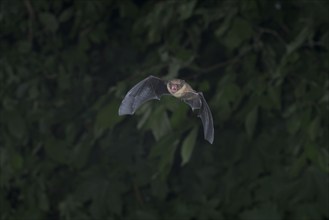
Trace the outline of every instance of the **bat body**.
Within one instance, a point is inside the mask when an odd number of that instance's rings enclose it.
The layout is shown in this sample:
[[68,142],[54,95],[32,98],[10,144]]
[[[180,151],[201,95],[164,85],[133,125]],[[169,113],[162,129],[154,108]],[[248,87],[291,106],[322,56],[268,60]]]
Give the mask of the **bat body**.
[[214,139],[214,131],[212,114],[208,105],[202,93],[201,92],[197,92],[191,88],[191,86],[183,80],[179,79],[175,79],[167,81],[161,79],[153,76],[150,76],[135,85],[126,95],[121,104],[119,108],[119,115],[130,115],[134,114],[137,109],[144,103],[150,100],[155,99],[161,100],[160,99],[162,95],[171,95],[185,102],[191,107],[193,111],[198,109],[198,117],[200,117],[203,125],[204,131],[204,138],[212,144]]

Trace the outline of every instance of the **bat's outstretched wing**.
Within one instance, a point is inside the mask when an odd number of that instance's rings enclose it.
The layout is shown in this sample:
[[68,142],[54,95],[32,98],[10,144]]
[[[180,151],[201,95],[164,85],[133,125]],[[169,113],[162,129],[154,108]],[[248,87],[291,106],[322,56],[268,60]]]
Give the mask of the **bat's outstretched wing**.
[[149,76],[134,86],[126,95],[121,104],[119,108],[119,115],[125,115],[130,114],[130,115],[134,114],[137,109],[144,103],[149,100],[153,99],[157,99],[159,100],[161,96],[165,94],[169,94],[169,93],[166,86],[166,82],[163,80],[159,78],[153,76]]
[[201,96],[202,105],[198,117],[200,117],[201,118],[204,129],[204,135],[205,139],[209,141],[212,145],[214,138],[214,132],[213,119],[212,114],[208,105],[202,93],[200,91],[199,94],[200,98]]
[[199,109],[198,117],[200,117],[203,125],[204,131],[204,138],[212,144],[214,139],[214,134],[213,119],[212,114],[208,105],[202,93],[201,92],[195,93],[196,92],[192,92],[189,94],[185,96],[188,97],[182,100],[187,103],[192,109],[193,111],[197,109],[198,111]]

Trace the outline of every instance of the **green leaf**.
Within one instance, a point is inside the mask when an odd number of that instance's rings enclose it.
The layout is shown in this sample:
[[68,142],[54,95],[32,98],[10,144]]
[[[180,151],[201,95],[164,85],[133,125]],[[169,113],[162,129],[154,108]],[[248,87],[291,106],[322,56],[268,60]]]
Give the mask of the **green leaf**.
[[92,143],[89,143],[85,141],[81,143],[81,141],[79,144],[75,145],[70,155],[70,165],[75,168],[78,169],[82,168],[85,165],[89,158],[91,150],[92,150]]
[[204,93],[209,91],[210,89],[210,84],[208,80],[205,80],[200,83],[198,89],[199,87],[199,90],[204,92]]
[[137,126],[138,129],[140,129],[145,126],[146,127],[148,127],[148,124],[147,123],[152,112],[152,108],[150,107],[150,103],[146,103],[142,105],[138,111],[137,109],[136,115],[140,115],[141,113],[142,117],[139,120]]
[[229,28],[231,24],[232,20],[236,14],[236,10],[231,10],[229,14],[230,15],[227,15],[224,21],[225,22],[222,22],[218,28],[214,31],[216,37],[220,38]]
[[194,148],[197,136],[198,128],[199,127],[195,127],[189,134],[185,139],[182,145],[181,151],[181,155],[182,159],[181,166],[185,165],[190,159]]
[[48,137],[48,138],[45,143],[45,150],[48,157],[59,163],[64,164],[68,164],[69,160],[69,157],[70,153],[67,146],[67,143],[64,141],[57,139],[56,139],[52,137]]
[[271,100],[274,107],[275,108],[279,110],[281,109],[281,87],[279,86],[275,87],[269,87],[268,90],[269,96]]
[[248,114],[245,120],[245,128],[247,133],[249,137],[252,137],[254,133],[256,126],[258,118],[258,107],[254,107]]
[[322,148],[324,149],[320,149],[318,155],[317,163],[321,170],[322,170],[327,173],[329,173],[329,153],[326,149]]
[[122,17],[135,17],[138,13],[138,9],[139,9],[133,1],[120,1],[116,4],[118,4],[119,10]]
[[236,48],[241,45],[241,43],[248,39],[252,36],[252,31],[251,24],[245,20],[242,19],[238,17],[233,20],[233,21],[231,29],[229,31],[225,37],[224,41],[226,46],[230,49],[232,50]]
[[[183,105],[179,105],[179,108],[175,109],[174,108],[173,114],[170,119],[170,121],[171,127],[177,131],[182,131],[182,132],[186,131],[183,129],[189,129],[189,128],[192,123],[186,123],[187,119],[188,121],[187,112],[190,111],[189,106],[184,103],[181,104]],[[176,99],[175,101],[177,101]],[[177,106],[177,103],[176,104]]]
[[319,117],[316,117],[316,118],[312,120],[311,125],[310,123],[308,132],[311,139],[311,140],[315,140],[318,135],[320,126],[320,122]]
[[152,150],[149,156],[150,159],[158,159],[157,172],[153,175],[153,179],[154,178],[160,177],[160,179],[164,180],[169,173],[170,169],[171,169],[174,157],[174,154],[176,150],[178,144],[178,140],[176,139],[175,135],[168,135],[159,140],[159,141],[152,149]]
[[162,181],[161,179],[154,179],[151,183],[151,185],[152,195],[160,199],[165,199],[167,195],[169,190],[166,181]]
[[291,172],[291,176],[295,177],[295,176],[299,175],[301,171],[307,162],[307,156],[305,152],[304,154],[303,154],[298,158],[297,159],[291,167],[290,174]]
[[299,117],[293,116],[295,117],[293,117],[287,121],[287,129],[289,133],[294,135],[295,134],[299,131],[302,123]]
[[292,213],[293,219],[300,220],[321,220],[325,219],[323,215],[322,217],[321,214],[318,210],[317,211],[318,207],[315,202],[311,202],[306,203],[300,203],[295,205],[291,211]]
[[19,139],[21,139],[25,137],[27,132],[26,122],[20,113],[16,111],[11,111],[6,114],[6,120],[8,128],[8,129],[13,136]]
[[176,59],[175,58],[172,62],[171,61],[169,65],[168,76],[169,74],[171,78],[172,77],[177,76],[178,72],[179,71],[181,67],[181,63]]
[[182,2],[178,8],[178,10],[180,13],[180,18],[181,20],[185,20],[189,18],[189,16],[190,18],[193,12],[193,10],[196,4],[196,0],[189,0],[191,1]]
[[162,137],[169,133],[171,131],[171,127],[167,112],[165,110],[162,106],[159,106],[151,115],[148,120],[148,125],[152,132],[156,140],[158,140]]
[[307,158],[314,162],[316,164],[318,163],[319,153],[319,152],[316,145],[313,143],[306,143],[304,146],[306,157],[307,155]]
[[[176,49],[175,56],[176,54],[175,59],[176,57],[183,66],[185,63],[189,63],[194,57],[193,51],[185,49],[185,48],[180,47]],[[178,66],[178,71],[180,67],[181,66]]]
[[30,42],[26,40],[22,41],[21,41],[17,43],[17,48],[18,48],[20,52],[25,53],[29,52],[30,51],[32,47],[31,42]]
[[309,26],[305,26],[300,32],[296,38],[292,42],[287,45],[287,54],[290,54],[300,47],[304,42],[310,35],[311,34],[311,30]]
[[266,203],[264,204],[263,204],[250,210],[247,210],[245,211],[240,214],[241,220],[265,220],[263,219],[270,220],[280,220],[282,219],[282,215],[274,204],[270,203]]
[[118,114],[118,110],[120,102],[119,100],[115,99],[113,99],[112,102],[106,105],[100,110],[98,112],[96,117],[95,126],[95,132],[97,133],[102,131],[106,129],[111,129],[125,117],[120,117]]
[[23,161],[24,163],[22,156],[20,154],[16,153],[15,152],[11,159],[12,167],[16,170],[21,170],[21,169],[23,166]]
[[56,32],[59,26],[56,18],[53,14],[49,13],[42,13],[39,15],[40,21],[43,25],[44,25],[45,29],[52,32]]
[[67,21],[72,17],[73,13],[73,8],[67,8],[69,9],[65,9],[61,14],[59,17],[59,21],[61,22],[65,22]]
[[233,83],[227,83],[229,84],[225,85],[222,92],[223,92],[222,98],[230,104],[234,104],[236,106],[238,105],[241,98],[241,92],[240,88],[237,84]]

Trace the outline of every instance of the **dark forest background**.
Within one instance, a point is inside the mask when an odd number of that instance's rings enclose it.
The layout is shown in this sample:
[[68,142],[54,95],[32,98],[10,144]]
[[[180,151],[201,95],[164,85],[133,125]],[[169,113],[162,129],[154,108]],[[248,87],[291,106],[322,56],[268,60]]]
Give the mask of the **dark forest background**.
[[[329,82],[328,75],[329,25],[328,0],[274,1],[252,0],[240,1],[236,0],[124,1],[59,0],[53,1],[29,0],[16,1],[2,0],[0,6],[0,213],[1,220],[99,220],[104,219],[151,220],[155,219],[192,220],[240,220],[329,220],[329,159],[328,138]],[[182,78],[204,94],[213,113],[215,128],[215,138],[213,146],[204,140],[201,122],[186,104],[172,97],[163,97],[160,102],[155,100],[143,105],[134,116],[118,117],[118,108],[126,92],[135,84],[151,74],[165,79]]]

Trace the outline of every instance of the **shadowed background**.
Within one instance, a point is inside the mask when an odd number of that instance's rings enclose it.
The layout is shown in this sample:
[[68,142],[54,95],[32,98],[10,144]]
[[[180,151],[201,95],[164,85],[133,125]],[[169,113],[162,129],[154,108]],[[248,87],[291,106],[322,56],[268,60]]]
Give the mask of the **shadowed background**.
[[[329,193],[328,186],[329,158],[328,147],[329,61],[328,0],[299,1],[263,1],[259,0],[237,1],[186,0],[178,1],[78,1],[64,0],[50,1],[26,0],[20,1],[2,0],[0,7],[0,220],[37,220],[41,219],[86,220],[115,219],[142,220],[155,219],[206,220],[210,219],[273,220],[329,219]],[[202,91],[213,113],[215,129],[215,138],[213,146],[204,140],[201,122],[187,105],[172,97],[164,97],[159,101],[154,100],[142,106],[134,116],[118,117],[118,108],[123,97],[130,88],[149,74],[166,79],[182,78],[198,91]]]

